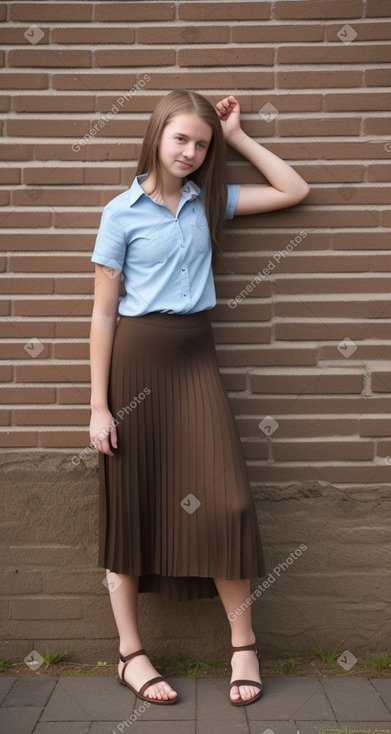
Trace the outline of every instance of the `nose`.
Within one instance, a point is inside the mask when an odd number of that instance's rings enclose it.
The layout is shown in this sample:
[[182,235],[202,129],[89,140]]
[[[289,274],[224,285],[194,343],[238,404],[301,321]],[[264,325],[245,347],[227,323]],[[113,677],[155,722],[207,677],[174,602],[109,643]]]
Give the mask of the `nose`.
[[195,154],[195,148],[194,144],[188,144],[183,152],[183,154],[186,159],[190,159],[194,158]]

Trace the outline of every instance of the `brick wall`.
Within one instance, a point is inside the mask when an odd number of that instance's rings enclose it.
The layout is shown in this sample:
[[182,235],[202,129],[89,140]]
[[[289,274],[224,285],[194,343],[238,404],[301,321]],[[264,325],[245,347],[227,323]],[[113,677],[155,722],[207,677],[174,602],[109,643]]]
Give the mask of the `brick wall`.
[[[199,91],[214,102],[232,92],[241,103],[244,131],[294,165],[312,187],[304,204],[284,211],[235,219],[227,225],[224,257],[215,272],[219,303],[212,315],[219,360],[241,434],[271,564],[311,536],[313,553],[299,571],[302,611],[320,591],[316,585],[325,571],[324,545],[330,536],[307,518],[291,538],[283,501],[299,500],[299,516],[311,507],[343,534],[348,526],[340,502],[353,512],[355,540],[366,556],[373,603],[384,624],[384,603],[372,566],[382,573],[387,564],[373,555],[373,538],[366,533],[367,511],[371,509],[371,529],[381,539],[391,468],[390,285],[390,107],[391,19],[387,0],[278,0],[266,2],[7,2],[0,7],[4,97],[0,100],[3,138],[0,155],[1,247],[1,433],[4,506],[9,514],[4,540],[7,591],[0,601],[15,655],[25,650],[26,640],[72,639],[75,655],[91,652],[94,644],[79,648],[89,635],[91,609],[102,602],[100,639],[115,638],[106,599],[99,601],[101,571],[96,571],[96,457],[88,454],[89,388],[88,340],[94,274],[90,259],[103,205],[131,184],[147,118],[159,98],[175,87]],[[344,604],[362,595],[362,569],[347,555],[346,570],[358,579],[321,629],[332,636]],[[229,182],[262,183],[263,177],[234,151],[229,150]],[[280,612],[288,623],[290,611],[280,583]],[[74,574],[76,568],[97,579],[94,588]],[[290,642],[298,647],[308,640],[303,627]],[[357,625],[357,640],[377,638]],[[45,606],[53,628],[45,633]],[[281,536],[269,527],[279,517]],[[331,573],[326,598],[335,585]],[[27,515],[20,521],[20,501]],[[334,558],[328,572],[339,567]],[[54,582],[60,572],[61,589]]]

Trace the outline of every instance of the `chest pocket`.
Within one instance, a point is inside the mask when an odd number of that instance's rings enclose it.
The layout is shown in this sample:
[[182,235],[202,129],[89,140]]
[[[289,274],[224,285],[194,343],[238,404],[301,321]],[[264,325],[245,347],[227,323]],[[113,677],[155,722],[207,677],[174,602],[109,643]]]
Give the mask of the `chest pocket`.
[[195,220],[192,225],[192,229],[193,243],[194,249],[199,252],[204,253],[208,251],[210,244],[210,236],[208,224],[205,214],[198,214],[195,218]]
[[168,246],[166,240],[161,236],[157,237],[143,240],[143,250],[146,259],[149,264],[153,265],[165,262],[168,256]]

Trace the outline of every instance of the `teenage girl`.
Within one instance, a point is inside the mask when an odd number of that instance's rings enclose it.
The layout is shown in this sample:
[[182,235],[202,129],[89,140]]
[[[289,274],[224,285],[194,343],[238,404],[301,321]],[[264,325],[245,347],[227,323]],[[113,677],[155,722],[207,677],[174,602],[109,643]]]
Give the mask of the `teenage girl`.
[[[180,600],[220,596],[230,623],[233,649],[230,700],[233,705],[250,704],[262,695],[258,653],[251,621],[251,605],[240,615],[231,614],[250,596],[250,579],[265,574],[259,531],[239,435],[218,367],[208,312],[216,305],[211,253],[218,253],[223,222],[235,215],[251,215],[292,206],[307,197],[309,186],[288,164],[247,136],[240,127],[240,105],[232,94],[213,106],[200,94],[175,90],[159,101],[149,121],[136,174],[130,189],[116,197],[104,209],[92,259],[95,264],[95,290],[90,339],[91,377],[91,441],[99,451],[99,564],[107,570],[110,598],[120,640],[119,682],[127,686],[141,698],[157,704],[174,704],[178,695],[153,667],[142,646],[138,628],[137,605],[139,592],[158,592],[165,598]],[[265,176],[270,185],[227,185],[225,140]]]

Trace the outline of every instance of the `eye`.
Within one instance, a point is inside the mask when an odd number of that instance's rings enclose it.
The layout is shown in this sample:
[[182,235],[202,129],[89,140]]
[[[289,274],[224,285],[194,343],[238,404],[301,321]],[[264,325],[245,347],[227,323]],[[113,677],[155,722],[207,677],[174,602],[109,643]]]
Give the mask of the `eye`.
[[185,139],[181,136],[176,136],[175,139],[179,141],[183,141]]

